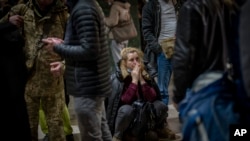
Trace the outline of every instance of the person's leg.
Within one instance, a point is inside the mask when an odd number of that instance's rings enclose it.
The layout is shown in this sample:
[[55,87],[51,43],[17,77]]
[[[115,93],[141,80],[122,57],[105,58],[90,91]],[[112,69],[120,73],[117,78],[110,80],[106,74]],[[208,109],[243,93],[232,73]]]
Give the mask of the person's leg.
[[[62,90],[62,91],[54,93],[51,93],[51,95],[44,97],[42,97],[41,101],[43,111],[44,110],[46,121],[48,126],[48,130],[49,140],[54,141],[66,141],[64,130],[64,125],[62,116],[64,107],[65,107],[64,90]],[[51,96],[52,95],[54,96]]]
[[30,127],[31,133],[31,135],[32,141],[38,141],[38,131],[39,115],[40,99],[40,97],[38,95],[38,88],[34,87],[34,85],[28,84],[26,88],[25,97],[25,99],[27,107],[28,114]]
[[65,101],[67,108],[68,106],[70,101],[70,97],[67,93],[66,80],[64,78],[64,88],[65,94],[64,92],[65,96]]
[[71,126],[70,117],[69,113],[68,108],[65,104],[63,111],[63,114],[62,114],[64,126],[64,131],[66,136],[69,135],[71,135],[73,132],[73,128]]
[[[102,122],[104,106],[104,97],[74,97],[74,104],[75,112],[77,116],[78,120],[78,125],[80,130],[81,140],[82,141],[103,141],[102,132]],[[107,133],[105,136],[105,138],[109,138],[109,141],[113,140],[112,139],[111,133],[107,131]]]
[[[66,136],[66,139],[67,141],[74,140],[73,135],[73,128],[71,126],[69,112],[67,107],[65,104],[62,115],[63,120],[64,132]],[[39,113],[39,121],[42,132],[46,135],[48,134],[48,127],[46,121],[45,115],[43,110],[42,107],[43,106],[40,106]],[[46,139],[46,136],[45,137]]]
[[162,54],[158,55],[157,62],[158,67],[159,65],[158,70],[158,83],[157,83],[161,93],[162,97],[162,101],[167,105],[168,105],[169,97],[168,90],[168,86],[170,81],[172,70],[171,60],[166,58],[164,54],[165,53],[160,53]]
[[39,116],[39,123],[42,131],[45,135],[48,134],[48,127],[46,121],[45,114],[42,108],[42,106],[40,102]]
[[64,78],[64,85],[65,103],[66,105],[63,111],[63,117],[64,127],[64,131],[66,136],[66,140],[69,141],[74,141],[73,131],[73,127],[72,129],[70,121],[70,117],[69,113],[68,108],[70,101],[70,97],[67,93],[66,81]]
[[105,107],[103,107],[102,114],[101,125],[102,135],[103,141],[111,141],[111,134],[108,124],[107,125],[106,114]]
[[133,109],[132,106],[128,105],[124,105],[120,107],[118,111],[115,123],[115,126],[114,137],[116,137],[116,138],[121,140],[123,136],[124,131],[128,128],[130,124],[134,117]]

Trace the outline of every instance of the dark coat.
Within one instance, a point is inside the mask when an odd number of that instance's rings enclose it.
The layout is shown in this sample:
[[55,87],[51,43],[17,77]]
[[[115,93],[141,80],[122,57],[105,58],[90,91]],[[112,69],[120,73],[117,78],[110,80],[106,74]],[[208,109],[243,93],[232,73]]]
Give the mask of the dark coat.
[[250,54],[249,56],[250,50],[249,46],[250,42],[249,38],[250,36],[250,26],[249,28],[250,22],[249,14],[250,12],[250,1],[248,0],[247,0],[245,4],[242,6],[242,10],[240,20],[240,33],[240,54],[241,60],[242,72],[245,88],[249,98],[250,98],[250,64],[249,66],[250,58]]
[[152,77],[156,77],[157,75],[157,55],[162,52],[161,46],[159,45],[158,40],[158,39],[160,32],[161,26],[160,28],[161,18],[161,9],[158,1],[156,0],[151,0],[145,4],[142,10],[142,30],[145,43],[146,41],[146,46],[144,52],[144,60],[146,68],[148,72]]
[[111,67],[109,58],[109,53],[107,36],[105,31],[104,18],[103,12],[102,12],[98,3],[94,0],[81,0],[77,1],[71,1],[70,11],[70,16],[67,24],[65,36],[64,43],[54,47],[55,52],[61,55],[65,59],[66,65],[65,75],[67,91],[68,95],[79,96],[108,96],[111,94],[110,75]]
[[[111,76],[112,86],[112,92],[111,96],[107,98],[105,105],[106,103],[106,113],[108,124],[112,134],[114,133],[115,121],[117,115],[118,109],[119,111],[120,106],[122,106],[121,102],[121,98],[124,86],[124,81],[121,74],[121,71],[118,64],[117,66],[116,64],[115,71]],[[157,94],[157,99],[160,100],[161,100],[161,97],[159,89],[153,78],[149,79],[151,80],[146,80],[147,84],[148,84],[151,86],[153,86]]]
[[[227,32],[230,30],[226,29],[230,26],[226,25],[231,22],[226,20],[228,20],[228,16],[226,16],[225,21],[226,24],[220,22],[218,18],[218,11],[216,10],[221,10],[223,5],[217,0],[210,1],[208,0],[187,0],[182,6],[180,10],[179,17],[177,25],[176,37],[175,52],[172,59],[173,63],[174,81],[174,96],[173,98],[174,102],[179,103],[185,96],[187,88],[190,88],[196,78],[202,73],[209,71],[224,71],[223,46],[223,38],[221,30],[221,23]],[[228,11],[225,7],[224,11],[226,15],[228,15]],[[228,37],[228,33],[225,37],[227,42]]]
[[[24,93],[27,76],[27,70],[25,65],[24,54],[22,50],[24,45],[24,41],[19,33],[19,31],[15,26],[10,23],[0,23],[0,37],[1,47],[0,58],[0,62],[1,70],[0,68],[1,80],[2,82],[0,86],[1,93],[1,97],[2,101],[6,101],[4,105],[1,105],[3,112],[1,113],[5,116],[2,116],[4,122],[6,122],[6,126],[2,126],[4,130],[1,134],[5,136],[11,141],[20,140],[31,141],[31,137],[28,116],[26,107],[26,103],[24,97]],[[18,132],[22,133],[18,136],[12,135]]]

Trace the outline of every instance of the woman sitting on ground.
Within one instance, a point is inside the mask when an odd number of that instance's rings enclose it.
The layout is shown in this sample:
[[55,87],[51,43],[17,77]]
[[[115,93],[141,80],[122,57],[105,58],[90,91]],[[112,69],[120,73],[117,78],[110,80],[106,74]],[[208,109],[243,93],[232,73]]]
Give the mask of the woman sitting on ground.
[[[168,109],[167,105],[162,102],[160,97],[160,93],[156,83],[154,81],[144,69],[143,60],[143,55],[142,51],[136,48],[130,47],[126,47],[121,52],[121,59],[116,67],[116,72],[111,76],[112,82],[112,94],[107,100],[107,118],[110,129],[113,135],[113,141],[120,141],[124,139],[125,134],[128,130],[133,133],[133,126],[131,129],[131,125],[136,117],[136,113],[133,106],[134,102],[139,100],[145,102],[151,103],[155,110],[155,114],[156,118],[154,127],[152,128],[157,130],[157,136],[171,139],[175,139],[175,134],[170,130],[166,126],[166,121]],[[139,135],[133,135],[138,137],[140,141],[144,137],[144,133],[148,130],[144,128],[140,128]],[[148,127],[148,121],[142,121],[140,127]],[[145,118],[144,114],[142,117]]]

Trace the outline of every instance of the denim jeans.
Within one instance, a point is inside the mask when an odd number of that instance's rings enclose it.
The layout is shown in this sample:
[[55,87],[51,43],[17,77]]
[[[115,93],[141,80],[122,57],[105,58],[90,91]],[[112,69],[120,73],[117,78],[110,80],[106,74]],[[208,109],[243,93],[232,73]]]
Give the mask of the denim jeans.
[[172,68],[171,59],[167,59],[164,54],[163,51],[162,53],[158,55],[157,59],[158,71],[158,83],[157,83],[160,90],[161,95],[162,97],[162,101],[167,105],[168,105],[169,97],[168,90],[168,86],[170,81],[172,70]]

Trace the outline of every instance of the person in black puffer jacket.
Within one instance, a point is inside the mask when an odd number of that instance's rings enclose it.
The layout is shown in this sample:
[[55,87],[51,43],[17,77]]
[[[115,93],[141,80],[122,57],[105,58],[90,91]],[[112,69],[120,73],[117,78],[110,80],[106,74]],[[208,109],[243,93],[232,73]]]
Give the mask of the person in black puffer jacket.
[[106,116],[104,104],[104,101],[106,97],[110,96],[111,92],[110,72],[111,68],[108,45],[107,35],[105,31],[104,18],[103,12],[96,0],[68,0],[67,4],[70,11],[70,16],[67,24],[64,41],[57,38],[51,37],[42,40],[47,44],[46,49],[56,52],[64,58],[66,67],[65,72],[66,85],[68,94],[74,96],[75,111],[78,118],[78,123],[80,128],[81,140],[98,140],[111,141],[112,139],[111,134],[106,121]]

